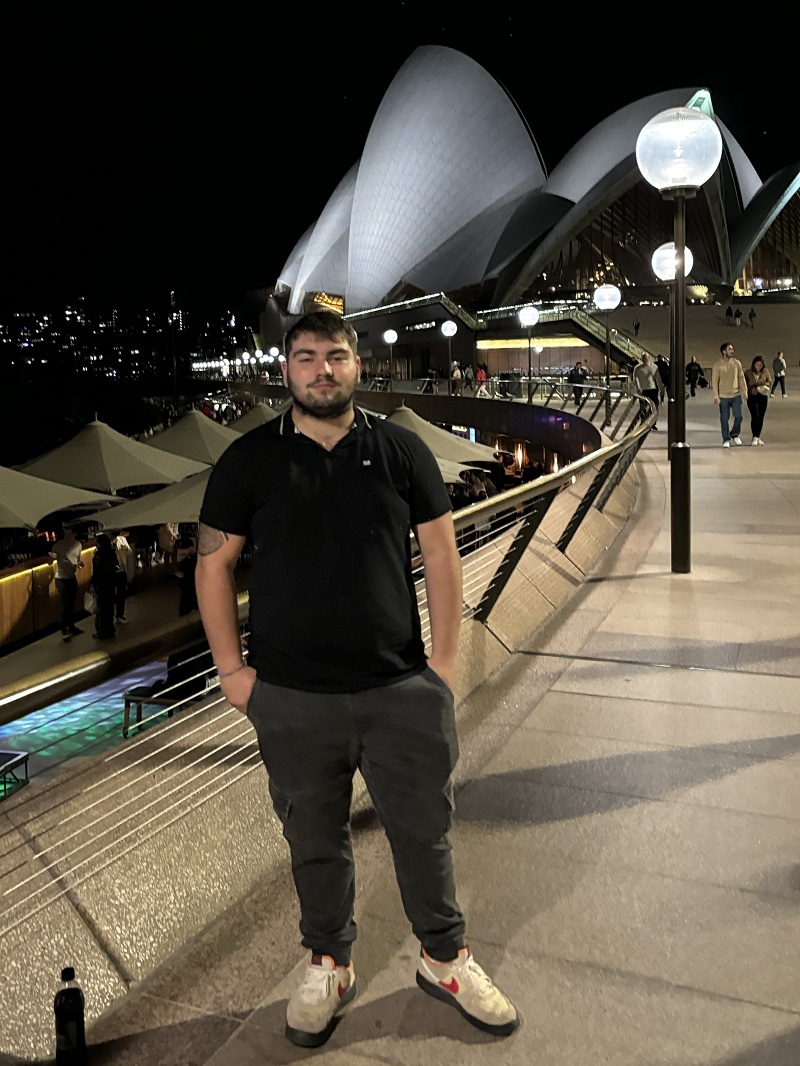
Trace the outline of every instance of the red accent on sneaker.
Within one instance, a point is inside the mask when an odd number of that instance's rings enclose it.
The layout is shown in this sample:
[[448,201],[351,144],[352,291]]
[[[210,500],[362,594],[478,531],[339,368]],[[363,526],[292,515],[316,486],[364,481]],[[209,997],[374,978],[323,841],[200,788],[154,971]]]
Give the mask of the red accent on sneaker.
[[338,994],[340,998],[343,997],[350,987],[349,982],[346,987],[340,982],[338,985]]
[[450,982],[439,981],[439,984],[448,991],[455,995],[459,993],[459,986],[458,982],[455,978],[451,978]]

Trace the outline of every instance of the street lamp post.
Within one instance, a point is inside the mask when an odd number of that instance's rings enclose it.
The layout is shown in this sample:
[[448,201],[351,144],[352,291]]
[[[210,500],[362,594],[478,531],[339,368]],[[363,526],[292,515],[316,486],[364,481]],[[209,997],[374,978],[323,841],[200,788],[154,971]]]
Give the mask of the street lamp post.
[[397,332],[393,329],[387,329],[383,334],[383,340],[389,349],[389,391],[393,393],[394,368],[393,347],[398,338]]
[[[674,355],[676,330],[675,311],[678,302],[672,290],[676,275],[676,250],[675,241],[663,243],[654,253],[651,260],[652,268],[657,278],[666,283],[670,301],[670,359]],[[675,391],[673,387],[673,373],[671,360],[670,365],[670,394],[668,398],[668,452],[671,459],[672,446],[676,439],[675,430]],[[688,246],[684,246],[684,275],[690,274],[693,266],[693,256]]]
[[528,365],[527,369],[528,389],[527,403],[532,403],[532,362],[531,333],[532,327],[538,323],[540,315],[538,309],[532,305],[527,305],[519,309],[518,316],[520,324],[527,329],[527,359]]
[[537,373],[540,380],[542,375],[541,366],[541,355],[543,350],[543,346],[538,345],[534,347],[534,351],[536,352],[538,360],[538,369]]
[[722,155],[722,138],[715,121],[701,111],[692,108],[678,107],[659,112],[641,129],[636,142],[637,164],[644,178],[674,204],[673,224],[675,277],[673,292],[673,331],[670,368],[671,391],[674,402],[674,441],[670,450],[671,542],[671,570],[676,573],[689,573],[691,569],[691,549],[690,450],[685,440],[685,395],[683,385],[685,370],[685,201],[695,196],[697,191],[716,171]]
[[597,308],[604,312],[606,337],[605,352],[605,415],[603,429],[611,424],[610,365],[610,329],[609,318],[610,312],[618,307],[621,300],[621,292],[616,285],[608,283],[600,286],[594,292],[594,303]]
[[448,388],[448,394],[452,395],[452,338],[456,333],[458,328],[456,322],[452,320],[445,320],[440,327],[442,334],[447,338],[448,350],[448,362],[447,366]]

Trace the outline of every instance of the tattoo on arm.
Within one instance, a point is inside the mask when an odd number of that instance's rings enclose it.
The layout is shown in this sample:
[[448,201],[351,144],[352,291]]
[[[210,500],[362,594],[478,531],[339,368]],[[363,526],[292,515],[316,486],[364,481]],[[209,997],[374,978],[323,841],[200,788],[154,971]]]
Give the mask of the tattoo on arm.
[[228,533],[221,531],[209,526],[200,523],[199,527],[198,546],[198,555],[202,556],[211,555],[221,548],[230,538]]

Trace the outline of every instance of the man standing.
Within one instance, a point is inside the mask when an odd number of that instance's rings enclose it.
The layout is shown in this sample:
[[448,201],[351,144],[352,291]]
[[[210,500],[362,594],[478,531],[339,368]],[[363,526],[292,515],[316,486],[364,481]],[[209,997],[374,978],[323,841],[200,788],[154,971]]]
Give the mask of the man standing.
[[[712,369],[712,387],[715,403],[720,407],[720,419],[723,443],[723,448],[731,448],[731,442],[738,446],[742,445],[740,434],[743,414],[742,401],[747,397],[747,384],[741,363],[734,356],[734,346],[726,341],[720,347],[721,357]],[[733,427],[729,426],[731,414],[733,415]]]
[[[516,1009],[476,963],[465,942],[465,922],[456,900],[449,830],[452,807],[452,779],[458,752],[454,707],[455,661],[462,606],[461,573],[449,497],[432,453],[415,434],[353,407],[360,366],[355,330],[334,312],[321,312],[302,316],[285,335],[283,377],[294,403],[282,416],[246,434],[227,449],[211,473],[201,513],[196,580],[200,612],[226,699],[253,722],[268,775],[271,799],[289,845],[300,908],[302,943],[312,954],[303,981],[288,1001],[285,1033],[296,1046],[317,1047],[326,1042],[356,989],[353,965],[355,875],[349,825],[353,775],[360,770],[390,843],[405,912],[421,945],[415,979],[422,990],[454,1007],[477,1028],[497,1036],[509,1035],[520,1025]],[[242,659],[233,572],[246,541],[255,545],[250,583],[249,658]],[[426,660],[411,568],[412,528],[423,560],[432,649]]]
[[[660,391],[659,387],[660,381],[658,369],[653,362],[649,353],[643,352],[642,361],[634,368],[632,376],[634,387],[637,393],[651,401],[658,413],[660,402]],[[640,405],[642,419],[648,417],[650,413],[650,405],[643,401]],[[651,428],[655,431],[659,430],[656,422]]]
[[703,369],[693,354],[687,364],[685,373],[690,392],[691,397],[695,397],[697,388],[703,375]]
[[77,538],[73,527],[64,525],[62,538],[55,542],[48,556],[56,560],[55,582],[60,602],[62,639],[66,643],[70,642],[73,636],[84,632],[74,625],[74,615],[78,591],[77,570],[85,567],[81,557],[82,545]]
[[580,405],[583,398],[583,388],[588,375],[588,371],[579,360],[570,371],[566,380],[573,386],[573,397],[576,405]]
[[773,375],[773,382],[771,391],[771,395],[774,394],[776,388],[780,385],[782,397],[786,396],[785,380],[786,370],[786,362],[783,351],[778,351],[772,363]]
[[656,358],[656,366],[658,375],[659,387],[659,402],[662,403],[671,396],[670,363],[660,352]]

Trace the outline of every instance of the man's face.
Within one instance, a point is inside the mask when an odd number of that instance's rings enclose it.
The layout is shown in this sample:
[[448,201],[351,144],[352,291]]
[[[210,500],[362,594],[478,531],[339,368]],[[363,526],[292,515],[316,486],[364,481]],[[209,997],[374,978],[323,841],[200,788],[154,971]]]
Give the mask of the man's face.
[[723,358],[730,359],[734,354],[734,348],[732,344],[728,344],[723,351]]
[[353,352],[346,338],[342,336],[334,340],[308,332],[302,332],[295,339],[283,365],[283,378],[296,406],[304,413],[323,419],[334,419],[352,407],[352,400],[360,374],[360,360]]
[[74,529],[68,527],[64,529],[64,539],[67,541],[71,541],[75,539],[75,533]]

